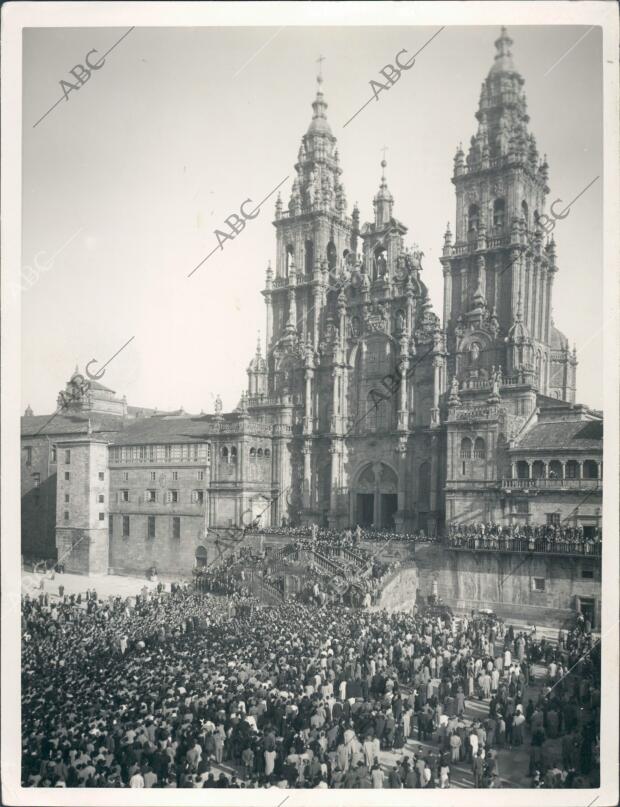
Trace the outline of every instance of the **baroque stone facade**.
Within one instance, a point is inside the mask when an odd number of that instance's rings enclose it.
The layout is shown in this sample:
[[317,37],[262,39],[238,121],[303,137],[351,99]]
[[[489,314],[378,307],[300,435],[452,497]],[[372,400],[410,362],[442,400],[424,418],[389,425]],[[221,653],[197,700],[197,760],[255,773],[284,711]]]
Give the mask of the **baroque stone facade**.
[[459,146],[453,163],[457,210],[453,236],[448,225],[443,248],[444,303],[442,320],[432,311],[419,246],[407,243],[408,227],[395,217],[395,201],[388,187],[385,158],[370,222],[364,223],[356,206],[349,217],[336,140],[329,126],[320,76],[311,122],[301,140],[288,204],[278,197],[275,213],[276,265],[265,270],[266,340],[248,365],[248,385],[235,412],[196,416],[131,407],[97,382],[52,420],[26,413],[22,428],[23,551],[28,554],[62,554],[67,566],[80,570],[143,571],[151,566],[176,574],[218,556],[227,540],[221,529],[251,524],[317,523],[339,528],[358,524],[412,532],[442,533],[447,522],[493,520],[505,524],[563,520],[593,528],[600,525],[602,461],[602,415],[575,404],[576,353],[552,322],[553,285],[558,269],[554,239],[545,239],[539,221],[545,209],[549,168],[529,130],[523,79],[512,64],[510,38],[502,28],[494,63],[481,89],[477,129],[467,154]]

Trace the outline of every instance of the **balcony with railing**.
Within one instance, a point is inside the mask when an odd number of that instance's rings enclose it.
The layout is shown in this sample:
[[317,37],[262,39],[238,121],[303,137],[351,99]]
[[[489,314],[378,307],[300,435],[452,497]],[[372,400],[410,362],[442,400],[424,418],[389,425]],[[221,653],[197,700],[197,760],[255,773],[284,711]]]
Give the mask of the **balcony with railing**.
[[528,554],[556,555],[600,558],[602,553],[602,540],[575,540],[526,537],[492,536],[487,537],[479,536],[446,536],[443,542],[446,547],[451,550],[471,552],[494,552]]
[[524,490],[544,490],[553,491],[594,490],[602,489],[603,484],[601,479],[575,478],[569,478],[565,479],[555,478],[513,479],[508,478],[504,478],[501,483],[503,489]]

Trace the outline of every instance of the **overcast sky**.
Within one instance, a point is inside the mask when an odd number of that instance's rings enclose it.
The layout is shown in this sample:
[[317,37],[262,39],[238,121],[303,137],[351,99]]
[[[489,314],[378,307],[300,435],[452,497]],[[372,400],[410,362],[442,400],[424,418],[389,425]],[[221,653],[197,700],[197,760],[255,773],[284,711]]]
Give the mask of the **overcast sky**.
[[[493,63],[498,27],[447,27],[419,54],[414,67],[343,129],[345,122],[371,97],[370,80],[404,48],[413,54],[437,28],[135,28],[109,55],[92,78],[33,126],[62,94],[60,79],[75,80],[67,72],[95,47],[101,55],[123,35],[123,29],[28,29],[24,35],[23,161],[23,266],[43,263],[58,252],[51,266],[22,297],[22,408],[30,403],[36,415],[54,411],[56,397],[74,367],[95,358],[103,365],[130,337],[136,337],[110,364],[102,381],[136,405],[212,412],[215,394],[220,393],[227,411],[236,405],[247,380],[245,369],[266,326],[262,290],[267,262],[275,257],[274,196],[234,241],[227,241],[190,279],[186,276],[217,244],[214,233],[248,196],[257,203],[284,178],[283,201],[288,201],[300,139],[311,119],[318,56],[322,54],[327,115],[338,142],[349,209],[357,199],[364,222],[372,218],[372,198],[379,186],[381,147],[388,146],[388,184],[395,198],[395,214],[424,252],[423,273],[437,314],[442,312],[441,250],[446,222],[454,229],[455,203],[451,178],[455,148],[475,133],[480,86]],[[550,197],[568,203],[596,177],[600,176],[555,228],[559,270],[554,287],[554,322],[578,348],[578,400],[602,409],[602,102],[600,29],[569,26],[527,27],[510,27],[515,65],[525,78],[531,129],[550,165]]]

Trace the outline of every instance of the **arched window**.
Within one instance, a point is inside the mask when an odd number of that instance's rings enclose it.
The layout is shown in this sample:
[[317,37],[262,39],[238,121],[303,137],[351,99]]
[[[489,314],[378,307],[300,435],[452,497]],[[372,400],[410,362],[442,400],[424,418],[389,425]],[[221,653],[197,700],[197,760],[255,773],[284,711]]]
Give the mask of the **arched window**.
[[535,460],[532,465],[532,479],[541,479],[545,478],[544,467],[544,463],[539,460]]
[[466,437],[462,439],[461,444],[460,455],[461,459],[470,459],[472,454],[472,442],[470,438]]
[[525,222],[526,229],[530,228],[529,227],[529,209],[526,201],[523,199],[521,206],[522,216]]
[[236,447],[232,447],[230,451],[231,462],[235,463],[237,459],[237,451]]
[[291,270],[295,268],[294,249],[293,245],[289,244],[286,248],[286,264],[285,269],[286,273],[286,277],[288,277]]
[[365,420],[366,426],[366,430],[372,432],[381,432],[387,430],[389,417],[388,402],[385,398],[385,394],[377,390],[371,390],[368,395],[366,406],[366,416]]
[[577,461],[573,460],[569,460],[566,464],[566,479],[575,479],[579,478],[579,466]]
[[596,462],[591,460],[586,460],[583,464],[583,479],[598,479],[598,466]]
[[493,227],[497,229],[503,229],[505,220],[505,203],[504,199],[495,199],[493,206]]
[[314,265],[314,245],[312,240],[305,240],[305,274],[312,274]]
[[475,459],[486,459],[486,447],[484,439],[480,437],[476,437],[474,444],[473,455]]
[[479,227],[479,207],[475,204],[470,204],[468,211],[468,231],[470,232],[477,231]]
[[228,449],[226,446],[224,446],[221,451],[221,455],[224,460],[228,461],[229,454]]
[[199,545],[196,549],[195,554],[196,565],[198,568],[202,568],[206,567],[208,555],[207,550],[203,545]]
[[257,456],[258,458],[262,458],[263,454],[263,452],[262,448],[259,448],[257,451]]
[[550,479],[556,479],[560,480],[563,476],[562,465],[560,461],[556,460],[552,460],[549,464],[548,474]]
[[250,459],[255,459],[256,457],[256,450],[255,448],[251,448],[249,453]]
[[332,271],[336,269],[337,263],[337,253],[336,248],[332,240],[327,244],[327,256],[328,270]]
[[529,479],[529,466],[527,461],[522,460],[517,462],[517,479]]
[[266,459],[270,457],[270,449],[265,449],[264,455]]

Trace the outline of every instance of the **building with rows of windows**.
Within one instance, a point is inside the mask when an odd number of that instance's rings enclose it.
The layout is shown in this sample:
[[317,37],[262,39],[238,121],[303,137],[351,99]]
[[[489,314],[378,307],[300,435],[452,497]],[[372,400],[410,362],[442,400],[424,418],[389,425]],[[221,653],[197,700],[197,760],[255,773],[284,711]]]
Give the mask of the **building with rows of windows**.
[[407,244],[408,227],[396,217],[383,159],[379,188],[372,201],[373,219],[365,224],[356,205],[349,216],[338,153],[320,77],[310,125],[301,140],[288,204],[277,199],[275,266],[265,271],[266,345],[259,346],[248,368],[248,386],[234,412],[203,415],[135,408],[96,381],[76,395],[71,379],[58,416],[35,417],[28,411],[22,423],[23,553],[63,555],[65,566],[85,571],[185,571],[217,554],[217,528],[250,524],[317,523],[339,528],[361,524],[407,532],[443,533],[449,524],[478,522],[581,525],[587,535],[601,527],[602,481],[602,414],[575,403],[576,354],[552,322],[553,283],[560,272],[553,238],[546,238],[540,223],[549,190],[549,168],[529,130],[523,79],[513,65],[508,34],[502,29],[493,64],[481,88],[476,130],[466,154],[460,146],[454,159],[455,222],[446,230],[441,261],[444,280],[443,317],[434,313],[425,282],[420,248]]

